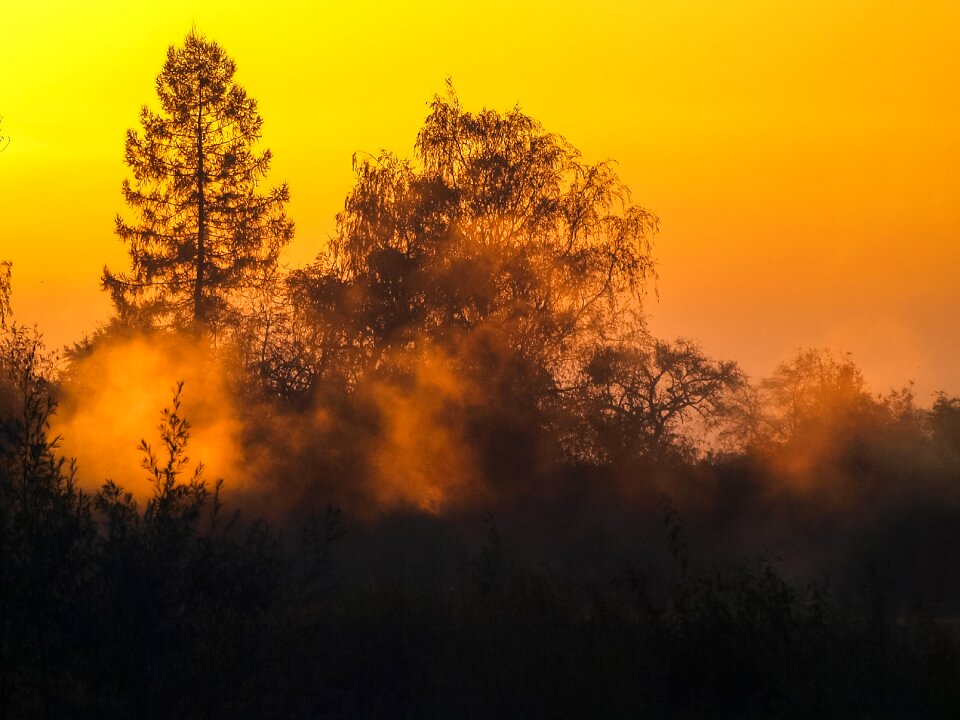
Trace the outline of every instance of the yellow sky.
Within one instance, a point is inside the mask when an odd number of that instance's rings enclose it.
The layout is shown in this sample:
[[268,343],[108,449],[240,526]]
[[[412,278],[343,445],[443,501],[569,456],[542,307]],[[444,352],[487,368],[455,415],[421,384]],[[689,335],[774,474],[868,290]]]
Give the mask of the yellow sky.
[[0,15],[0,113],[10,144],[0,156],[0,257],[14,260],[15,310],[20,320],[37,324],[54,345],[71,341],[106,317],[110,309],[98,286],[102,265],[124,268],[125,250],[112,233],[114,215],[122,210],[123,140],[143,104],[154,102],[153,84],[169,45],[181,42],[193,23],[238,61],[238,80],[260,104],[265,142],[275,155],[271,180],[289,182],[297,235],[286,262],[302,265],[322,247],[351,182],[350,159],[354,151],[410,153],[430,98],[451,75],[465,107],[521,108],[582,150],[587,160],[615,159],[637,202],[659,213],[663,228],[654,250],[660,266],[659,297],[648,304],[653,326],[661,334],[695,336],[714,355],[736,359],[754,376],[767,373],[797,346],[827,346],[851,352],[877,391],[914,379],[923,403],[937,387],[960,394],[960,51],[960,3],[820,0],[569,2],[361,2],[341,3],[161,2],[29,2],[10,0]]

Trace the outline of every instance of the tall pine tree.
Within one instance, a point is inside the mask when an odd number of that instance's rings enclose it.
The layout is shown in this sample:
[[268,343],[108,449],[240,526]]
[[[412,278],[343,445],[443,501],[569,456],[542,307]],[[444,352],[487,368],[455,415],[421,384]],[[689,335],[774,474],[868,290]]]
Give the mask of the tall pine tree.
[[255,100],[233,81],[236,66],[220,46],[192,30],[181,47],[170,47],[156,86],[161,112],[143,106],[141,116],[142,133],[129,129],[126,139],[126,161],[134,178],[123,182],[123,196],[137,218],[131,222],[118,214],[115,233],[129,246],[132,272],[120,275],[105,267],[102,281],[123,320],[135,326],[186,329],[214,335],[239,314],[245,296],[275,269],[281,248],[292,239],[293,225],[284,212],[290,195],[285,183],[261,195],[257,187],[269,168],[271,151],[255,149],[263,127]]

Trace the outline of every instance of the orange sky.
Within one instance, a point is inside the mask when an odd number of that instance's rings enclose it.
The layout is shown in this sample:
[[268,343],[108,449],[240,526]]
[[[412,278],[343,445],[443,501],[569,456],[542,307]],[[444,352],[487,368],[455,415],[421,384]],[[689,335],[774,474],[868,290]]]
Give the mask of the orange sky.
[[285,261],[304,264],[323,246],[351,182],[350,154],[384,148],[409,155],[430,98],[451,75],[465,107],[506,109],[517,103],[551,130],[564,135],[592,161],[614,157],[637,202],[659,213],[663,228],[654,250],[660,266],[659,299],[650,298],[651,323],[658,333],[696,337],[713,355],[737,359],[752,376],[767,374],[797,346],[828,346],[851,353],[876,391],[914,379],[922,403],[938,388],[960,394],[960,201],[960,51],[960,3],[948,2],[743,1],[517,2],[200,3],[171,1],[160,3],[96,2],[7,3],[0,18],[0,111],[10,144],[0,156],[0,257],[14,260],[14,307],[19,320],[37,324],[54,345],[71,341],[106,317],[110,309],[98,285],[103,264],[124,268],[125,250],[112,233],[114,215],[124,209],[120,194],[124,131],[136,126],[140,105],[154,102],[153,83],[170,44],[180,43],[193,23],[238,61],[238,80],[260,104],[266,145],[275,153],[271,180],[289,182],[297,236]]

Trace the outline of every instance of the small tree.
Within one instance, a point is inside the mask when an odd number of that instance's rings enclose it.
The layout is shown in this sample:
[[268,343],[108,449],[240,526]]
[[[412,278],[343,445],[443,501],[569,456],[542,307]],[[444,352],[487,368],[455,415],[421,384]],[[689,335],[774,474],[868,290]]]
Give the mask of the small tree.
[[255,100],[233,81],[236,66],[219,45],[192,31],[180,47],[171,47],[155,86],[162,111],[141,110],[142,134],[129,130],[126,139],[126,162],[134,176],[123,183],[124,199],[138,217],[131,223],[118,214],[115,233],[129,246],[132,268],[131,274],[117,274],[105,267],[102,281],[121,317],[135,325],[215,331],[236,312],[242,295],[275,267],[280,250],[292,237],[293,225],[284,212],[290,194],[285,183],[261,195],[257,185],[268,171],[272,153],[255,149],[263,125]]
[[164,408],[159,429],[163,449],[159,457],[146,440],[141,440],[140,449],[143,454],[142,467],[148,474],[155,492],[145,511],[145,520],[148,525],[163,529],[167,527],[178,527],[183,534],[192,531],[208,493],[205,482],[202,478],[203,468],[202,463],[195,465],[186,482],[180,477],[187,471],[190,461],[185,451],[190,435],[190,425],[180,411],[183,385],[181,381],[175,388],[172,409]]
[[849,356],[837,356],[825,350],[808,349],[797,352],[793,358],[779,365],[772,376],[763,380],[760,385],[765,410],[764,419],[771,440],[782,442],[808,439],[811,434],[829,435],[836,440],[841,429],[853,431],[858,427],[865,427],[870,414],[880,409],[879,402],[867,392],[861,371]]
[[706,428],[712,427],[723,414],[729,394],[744,386],[743,376],[735,362],[711,360],[691,340],[679,339],[673,343],[655,339],[641,331],[615,344],[599,346],[593,349],[581,373],[581,381],[576,394],[580,407],[580,413],[589,427],[585,446],[601,459],[623,458],[638,454],[662,455],[666,451],[683,451],[692,449],[682,431],[683,425],[697,420]]
[[12,263],[8,261],[0,261],[0,329],[5,328],[8,318],[12,316],[11,297],[11,277]]
[[934,438],[945,448],[951,448],[960,458],[960,397],[950,397],[945,392],[941,391],[936,394],[936,398],[929,416],[929,424]]

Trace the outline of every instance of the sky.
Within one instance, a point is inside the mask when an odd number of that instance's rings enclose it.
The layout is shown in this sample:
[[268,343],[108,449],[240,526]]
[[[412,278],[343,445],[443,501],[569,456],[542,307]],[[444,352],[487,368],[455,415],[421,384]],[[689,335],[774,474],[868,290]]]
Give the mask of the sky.
[[260,103],[264,143],[275,156],[268,183],[288,182],[297,235],[283,259],[290,268],[306,264],[324,247],[352,181],[351,155],[385,149],[409,157],[429,101],[450,76],[467,110],[520,108],[578,147],[587,161],[614,159],[636,202],[660,216],[662,228],[653,248],[660,277],[646,300],[651,326],[658,335],[694,337],[711,356],[737,360],[752,378],[765,376],[802,346],[849,352],[877,393],[914,381],[918,401],[928,405],[937,389],[960,395],[960,50],[960,3],[825,0],[568,2],[245,2],[12,2],[5,3],[0,24],[0,131],[11,139],[0,155],[0,258],[14,261],[14,310],[19,321],[37,325],[53,347],[74,341],[110,316],[109,302],[98,286],[103,266],[126,270],[126,250],[113,233],[115,215],[125,210],[120,193],[125,132],[137,126],[141,105],[156,106],[154,84],[168,49],[194,27],[223,46],[238,65],[236,80]]

